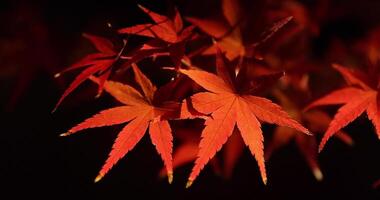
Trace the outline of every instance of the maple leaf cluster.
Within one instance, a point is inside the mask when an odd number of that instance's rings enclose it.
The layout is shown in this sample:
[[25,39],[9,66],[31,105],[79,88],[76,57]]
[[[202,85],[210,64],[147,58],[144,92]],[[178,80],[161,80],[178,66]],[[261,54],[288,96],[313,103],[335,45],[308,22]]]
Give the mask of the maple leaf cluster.
[[[105,91],[123,105],[104,110],[73,127],[60,136],[67,136],[86,129],[121,124],[126,124],[116,138],[108,157],[94,182],[97,182],[103,178],[117,162],[136,146],[143,136],[147,133],[165,165],[160,176],[167,176],[170,184],[173,180],[173,171],[182,165],[195,162],[185,187],[191,186],[204,167],[210,162],[216,172],[221,170],[226,177],[230,176],[237,161],[246,145],[257,163],[263,183],[267,184],[267,175],[265,161],[269,159],[274,151],[294,140],[317,180],[322,180],[323,175],[318,162],[318,142],[314,133],[325,133],[319,145],[319,152],[323,149],[329,139],[334,136],[350,146],[354,143],[350,136],[341,129],[366,111],[380,139],[380,121],[378,93],[379,83],[378,55],[374,49],[367,53],[372,61],[366,73],[356,70],[351,70],[338,64],[332,66],[344,77],[348,86],[332,92],[316,100],[310,95],[309,74],[318,71],[318,67],[308,63],[308,57],[297,54],[297,59],[283,59],[283,55],[273,56],[282,46],[274,44],[270,53],[267,46],[271,46],[271,40],[281,41],[286,45],[295,45],[296,39],[301,32],[307,32],[307,38],[319,34],[318,23],[323,19],[313,19],[301,14],[304,8],[296,4],[292,5],[284,4],[286,12],[273,12],[272,15],[276,20],[271,21],[272,25],[254,39],[245,38],[244,33],[246,28],[240,5],[233,0],[223,0],[221,4],[223,14],[222,19],[208,19],[189,17],[184,21],[178,10],[173,8],[173,16],[160,15],[140,5],[140,9],[151,18],[151,22],[120,29],[116,31],[118,36],[114,41],[98,36],[87,34],[82,35],[93,44],[98,52],[87,55],[60,73],[56,77],[68,71],[82,69],[60,98],[54,110],[61,104],[64,99],[86,80],[92,81],[98,88],[98,97]],[[144,74],[139,68],[141,62],[148,60],[160,70],[170,74],[171,80],[157,88],[150,79],[151,74]],[[171,126],[170,120],[193,120],[197,118],[203,120],[203,127],[194,130],[188,128]],[[264,136],[261,126],[262,122],[278,125],[264,151]],[[325,111],[314,108],[322,105],[343,105],[332,118]],[[128,84],[112,80],[116,76],[134,76],[134,84]],[[310,46],[305,40],[299,47],[294,47],[296,53]],[[223,147],[223,163],[220,168],[217,154]],[[198,60],[211,58],[211,67]],[[289,26],[295,23],[301,24],[300,29],[293,29]],[[137,44],[130,41],[135,37],[140,38],[142,42]],[[182,140],[175,149],[172,142],[177,139]],[[162,64],[158,58],[169,58],[167,63]],[[199,47],[195,49],[190,45],[199,43]]]

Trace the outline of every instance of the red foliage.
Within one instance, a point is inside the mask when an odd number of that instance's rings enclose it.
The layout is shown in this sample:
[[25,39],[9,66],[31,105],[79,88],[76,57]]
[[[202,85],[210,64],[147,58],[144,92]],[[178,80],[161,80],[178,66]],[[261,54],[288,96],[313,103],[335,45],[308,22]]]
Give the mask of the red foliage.
[[[178,9],[172,9],[173,15],[162,15],[140,6],[141,10],[150,17],[151,22],[119,29],[114,43],[105,38],[88,34],[83,34],[95,47],[98,52],[87,55],[63,71],[83,69],[60,98],[56,106],[83,82],[88,79],[98,84],[98,96],[104,90],[124,105],[104,110],[74,127],[61,136],[66,136],[85,129],[119,124],[128,123],[117,137],[108,158],[95,181],[99,181],[108,171],[138,143],[147,131],[164,163],[165,169],[160,174],[167,175],[170,183],[173,178],[173,169],[193,161],[195,162],[186,187],[192,184],[210,160],[216,172],[229,177],[245,146],[247,146],[257,162],[263,183],[267,184],[267,174],[264,161],[269,159],[274,151],[294,140],[297,146],[317,180],[322,180],[323,176],[317,157],[318,155],[317,138],[309,132],[318,133],[326,131],[319,145],[320,152],[330,137],[334,136],[349,145],[353,144],[353,139],[341,130],[366,111],[380,139],[380,121],[378,92],[380,83],[378,31],[370,35],[369,39],[358,43],[357,50],[369,58],[370,63],[366,74],[358,70],[350,70],[337,64],[332,65],[344,78],[348,86],[331,92],[325,96],[311,103],[312,97],[317,92],[312,89],[313,83],[309,83],[310,74],[323,77],[331,60],[316,61],[307,53],[312,47],[312,38],[320,34],[320,25],[325,19],[322,13],[329,9],[329,1],[319,1],[315,11],[310,11],[301,4],[290,1],[284,1],[275,9],[267,13],[266,24],[272,24],[269,28],[258,36],[249,38],[243,33],[252,31],[247,24],[263,24],[258,18],[253,22],[246,19],[239,1],[223,0],[221,4],[221,16],[213,18],[186,17],[187,22],[183,21]],[[159,71],[164,70],[172,80],[159,80],[161,86],[157,88],[146,75],[142,73],[136,64],[145,60]],[[180,127],[173,130],[174,139],[179,138],[180,144],[174,151],[172,160],[173,142],[172,130],[168,120],[192,120],[196,118],[204,119],[203,129],[187,129]],[[264,122],[281,126],[275,128],[272,137],[264,152],[264,135],[260,126]],[[134,73],[134,77],[139,89],[115,80],[113,75],[129,76],[130,67]],[[308,110],[319,105],[342,105],[332,119],[324,110]],[[353,52],[348,52],[339,40],[328,49],[327,59],[335,49],[342,49],[335,58],[340,59]],[[224,147],[222,161],[214,156]],[[130,43],[130,38],[138,38],[138,44]],[[157,56],[164,60],[156,60]]]
[[335,91],[315,101],[308,106],[307,109],[323,105],[335,105],[344,104],[338,111],[331,122],[325,134],[319,147],[319,151],[321,151],[330,137],[354,120],[365,111],[375,127],[377,135],[380,139],[380,121],[378,107],[377,91],[378,85],[378,74],[377,70],[367,74],[360,73],[359,71],[351,71],[339,65],[335,64],[332,66],[341,73],[349,86],[345,88]]
[[[129,122],[119,134],[114,144],[107,160],[95,181],[99,181],[115,164],[135,146],[144,135],[149,126],[149,133],[152,141],[165,164],[170,182],[172,181],[172,139],[171,129],[168,120],[175,117],[177,112],[180,107],[178,103],[172,102],[154,102],[154,96],[157,89],[144,74],[140,71],[136,65],[132,65],[135,73],[135,79],[142,91],[142,94],[132,87],[116,82],[106,81],[104,85],[106,91],[112,95],[116,99],[126,105],[104,110],[72,128],[66,133],[60,136],[66,136],[85,129],[105,126],[109,126]],[[102,84],[101,79],[92,77],[90,79],[98,84]]]

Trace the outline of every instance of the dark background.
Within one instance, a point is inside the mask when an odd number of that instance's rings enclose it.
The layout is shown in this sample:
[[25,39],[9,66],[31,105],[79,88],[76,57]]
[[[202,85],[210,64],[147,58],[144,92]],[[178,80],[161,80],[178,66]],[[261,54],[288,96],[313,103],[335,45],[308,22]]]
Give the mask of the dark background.
[[[60,95],[76,73],[70,74],[59,80],[53,79],[52,75],[93,49],[81,37],[81,32],[87,32],[106,35],[110,33],[105,24],[109,21],[117,27],[139,22],[143,17],[136,7],[136,1],[47,1],[39,0],[34,2],[22,1],[0,1],[0,85],[1,121],[0,138],[2,151],[0,170],[1,194],[10,194],[12,198],[21,195],[57,198],[61,197],[86,198],[99,197],[142,198],[197,199],[201,198],[224,199],[246,198],[259,199],[322,199],[334,197],[341,199],[380,199],[380,191],[372,188],[372,183],[380,178],[380,144],[369,121],[363,116],[344,129],[356,140],[353,149],[335,140],[331,140],[319,157],[325,179],[321,182],[316,181],[293,143],[275,154],[267,163],[268,185],[264,187],[259,177],[256,163],[247,150],[239,161],[231,179],[226,180],[214,174],[210,167],[206,167],[192,187],[188,189],[183,188],[191,168],[191,164],[176,170],[174,184],[168,185],[166,180],[159,179],[157,174],[163,164],[147,136],[100,182],[94,185],[93,180],[107,156],[116,135],[121,126],[94,129],[68,138],[61,138],[57,136],[82,120],[102,109],[110,107],[112,100],[108,97],[97,99],[93,98],[96,89],[85,83],[66,100],[55,114],[50,113]],[[336,7],[346,6],[349,14],[343,19],[346,23],[331,22],[323,25],[321,37],[316,39],[320,44],[315,48],[319,51],[328,42],[330,37],[344,37],[345,41],[355,40],[379,22],[380,18],[375,15],[380,9],[378,1],[352,1],[336,1]],[[186,14],[192,9],[212,9],[213,2],[204,1],[200,5],[179,0],[174,3]],[[138,1],[161,12],[169,2]],[[272,127],[265,127],[269,132]],[[313,0],[304,2],[312,4]]]

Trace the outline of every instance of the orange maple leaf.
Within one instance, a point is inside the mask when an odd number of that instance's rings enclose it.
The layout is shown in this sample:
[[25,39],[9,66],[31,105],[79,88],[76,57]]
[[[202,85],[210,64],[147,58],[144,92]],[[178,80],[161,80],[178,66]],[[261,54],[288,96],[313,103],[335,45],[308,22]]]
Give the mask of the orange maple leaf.
[[[131,27],[123,28],[117,31],[121,34],[126,34],[144,36],[154,39],[144,44],[141,50],[149,52],[149,51],[153,51],[152,55],[156,56],[159,55],[167,55],[169,54],[174,63],[175,66],[178,66],[185,55],[185,46],[187,41],[193,38],[194,34],[193,33],[194,26],[183,27],[183,22],[180,14],[176,8],[175,11],[175,15],[173,19],[159,14],[149,10],[143,6],[139,5],[140,9],[148,15],[150,16],[154,23],[142,24],[136,25]],[[134,62],[133,60],[129,62]]]
[[152,38],[158,38],[169,43],[176,43],[181,41],[187,38],[192,34],[192,29],[195,27],[190,26],[183,29],[183,22],[179,12],[175,8],[175,14],[174,19],[170,19],[169,17],[161,15],[150,10],[140,5],[139,4],[140,9],[144,12],[150,16],[154,23],[142,24],[120,29],[118,32],[122,34],[130,34],[144,36]]
[[374,72],[367,75],[357,71],[350,70],[337,64],[333,64],[333,66],[345,79],[349,86],[332,92],[329,94],[313,102],[305,108],[307,110],[317,106],[330,105],[337,105],[344,104],[335,115],[328,128],[319,146],[319,151],[321,151],[324,147],[329,138],[358,117],[365,111],[375,127],[377,135],[380,139],[380,115],[378,107],[378,82],[377,77],[378,73]]
[[180,69],[179,71],[188,76],[194,81],[208,91],[195,94],[191,98],[191,102],[195,110],[205,114],[211,114],[211,117],[206,119],[199,148],[198,156],[192,171],[188,179],[187,187],[191,186],[193,182],[207,163],[226,142],[233,132],[236,124],[239,130],[244,142],[249,148],[251,152],[258,162],[263,182],[266,183],[267,179],[264,161],[263,142],[263,137],[259,120],[266,122],[290,127],[305,133],[309,135],[309,131],[293,119],[276,104],[265,98],[254,96],[248,93],[240,84],[243,78],[241,74],[236,75],[229,70],[220,51],[218,51],[217,56],[216,67],[217,75],[201,70],[190,70]]
[[[172,134],[168,120],[176,117],[178,108],[180,108],[180,104],[168,101],[164,102],[155,102],[154,95],[156,92],[156,88],[150,81],[138,68],[134,63],[132,66],[135,76],[135,80],[141,86],[142,94],[132,87],[116,82],[110,81],[106,81],[104,85],[105,90],[109,93],[116,99],[125,105],[104,110],[74,127],[67,132],[61,135],[66,136],[85,129],[120,124],[129,122],[119,134],[105,163],[95,180],[95,182],[99,181],[109,170],[137,144],[144,135],[149,126],[149,134],[151,139],[162,159],[166,168],[169,182],[172,182],[173,177],[172,162]],[[92,77],[90,78],[99,85],[100,79]]]
[[[323,178],[323,174],[320,168],[319,163],[317,158],[318,154],[318,147],[316,137],[309,137],[305,135],[299,134],[293,129],[286,127],[277,127],[274,131],[273,137],[269,142],[265,150],[265,158],[268,159],[270,158],[273,152],[288,144],[292,141],[294,141],[299,150],[312,172],[316,180],[321,181]],[[295,102],[294,99],[300,97],[300,95],[296,95],[293,92],[292,96],[285,95],[282,91],[278,90],[274,90],[273,95],[278,99],[280,103],[283,107],[292,117],[298,121],[302,122],[314,133],[321,133],[325,131],[331,121],[330,116],[326,113],[322,111],[316,110],[305,112],[303,112]],[[340,130],[335,136],[336,138],[349,145],[353,145],[353,141],[351,137],[346,133]]]

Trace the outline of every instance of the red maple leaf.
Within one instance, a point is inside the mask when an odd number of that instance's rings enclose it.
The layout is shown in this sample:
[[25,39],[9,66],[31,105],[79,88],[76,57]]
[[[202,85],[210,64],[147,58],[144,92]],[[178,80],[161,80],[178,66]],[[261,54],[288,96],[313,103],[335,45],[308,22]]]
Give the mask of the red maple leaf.
[[181,60],[185,55],[185,48],[186,42],[194,36],[193,32],[194,26],[183,27],[183,22],[179,12],[175,8],[175,15],[173,19],[170,19],[169,17],[161,15],[149,10],[143,6],[139,5],[142,11],[149,15],[154,23],[141,24],[130,27],[120,29],[118,32],[121,34],[127,34],[143,36],[154,39],[145,43],[141,50],[146,51],[148,55],[149,53],[157,55],[170,55],[176,67],[180,64]]
[[[292,141],[294,141],[300,152],[309,166],[316,180],[321,181],[323,178],[323,174],[320,168],[319,163],[317,158],[318,154],[318,148],[317,141],[315,136],[311,137],[302,134],[298,134],[296,130],[285,127],[278,127],[274,130],[274,134],[268,145],[265,151],[265,158],[268,159],[270,158],[273,152],[288,144]],[[294,99],[300,97],[293,92],[292,96],[286,95],[282,91],[278,90],[274,90],[273,94],[278,99],[280,103],[287,112],[295,119],[302,122],[314,133],[321,133],[325,131],[331,121],[331,119],[328,114],[322,111],[316,110],[306,112],[302,112],[301,108],[295,103]],[[349,145],[353,144],[352,138],[343,131],[339,131],[335,136],[343,142]],[[305,96],[303,92],[303,96]]]
[[191,30],[194,28],[190,26],[184,29],[183,28],[183,22],[181,17],[177,9],[175,9],[175,14],[174,19],[170,19],[169,17],[165,16],[159,14],[149,10],[143,6],[139,5],[142,11],[149,15],[151,19],[152,19],[154,23],[142,24],[120,29],[118,32],[122,34],[131,34],[149,37],[152,38],[158,38],[169,43],[176,43],[181,41],[187,38],[192,34]]
[[[105,38],[88,34],[83,34],[84,37],[91,41],[91,42],[96,48],[99,52],[87,55],[83,58],[66,69],[60,73],[56,73],[55,77],[59,77],[63,73],[73,70],[81,68],[85,68],[75,79],[65,91],[54,108],[53,112],[57,109],[64,99],[89,77],[98,73],[100,81],[99,84],[98,95],[100,95],[103,89],[104,82],[108,79],[112,72],[115,67],[125,70],[129,69],[132,64],[140,61],[148,57],[155,56],[163,54],[165,55],[166,49],[158,48],[144,48],[144,46],[130,52],[124,52],[127,44],[127,40],[123,40],[123,46],[118,52],[115,48],[111,41]],[[180,55],[178,54],[177,62],[178,64],[184,55],[184,43],[183,45],[183,54]]]
[[358,117],[365,111],[375,127],[377,135],[380,139],[380,115],[378,107],[379,104],[378,99],[378,87],[379,89],[378,79],[379,71],[371,66],[369,74],[365,74],[359,71],[351,70],[334,63],[333,66],[345,79],[348,84],[347,87],[334,91],[327,95],[313,102],[305,108],[306,110],[317,106],[328,105],[337,105],[344,104],[338,111],[331,122],[319,146],[319,151],[322,150],[329,138]]
[[263,140],[264,140],[259,119],[265,122],[272,123],[293,128],[305,133],[309,134],[309,131],[293,119],[276,104],[267,99],[251,95],[249,92],[251,88],[242,87],[242,85],[247,85],[244,79],[244,70],[241,70],[237,76],[234,71],[227,68],[225,60],[219,50],[217,53],[216,67],[217,75],[201,70],[188,70],[180,69],[180,72],[188,76],[194,81],[208,91],[195,94],[191,98],[191,102],[194,109],[202,113],[211,115],[211,117],[206,119],[205,123],[205,127],[202,132],[202,138],[199,146],[199,150],[197,159],[188,180],[187,187],[190,186],[210,159],[215,156],[216,152],[220,150],[223,145],[231,135],[236,125],[239,130],[244,142],[249,148],[251,152],[258,162],[263,182],[266,183],[267,179],[264,161]]
[[82,35],[91,42],[99,52],[90,54],[86,56],[63,71],[55,75],[55,77],[59,77],[62,73],[81,68],[85,68],[75,79],[65,91],[59,100],[55,107],[53,111],[54,112],[66,97],[72,92],[82,83],[88,78],[93,75],[99,74],[100,83],[99,86],[99,93],[102,91],[103,85],[110,75],[112,65],[117,61],[118,57],[118,53],[111,41],[105,38],[93,35],[87,34]]
[[[144,135],[149,127],[149,134],[152,141],[161,157],[164,162],[167,171],[169,182],[172,182],[173,175],[172,164],[172,134],[168,119],[174,119],[180,106],[178,103],[168,101],[164,102],[157,102],[154,97],[157,89],[144,74],[140,71],[136,65],[132,65],[136,81],[142,90],[142,94],[131,86],[111,81],[106,81],[104,85],[105,90],[109,93],[116,99],[125,105],[104,110],[74,127],[61,136],[66,136],[85,129],[120,124],[129,122],[119,134],[105,163],[95,180],[95,182],[99,181],[109,170],[137,144]],[[90,77],[99,85],[101,80],[98,78]]]

